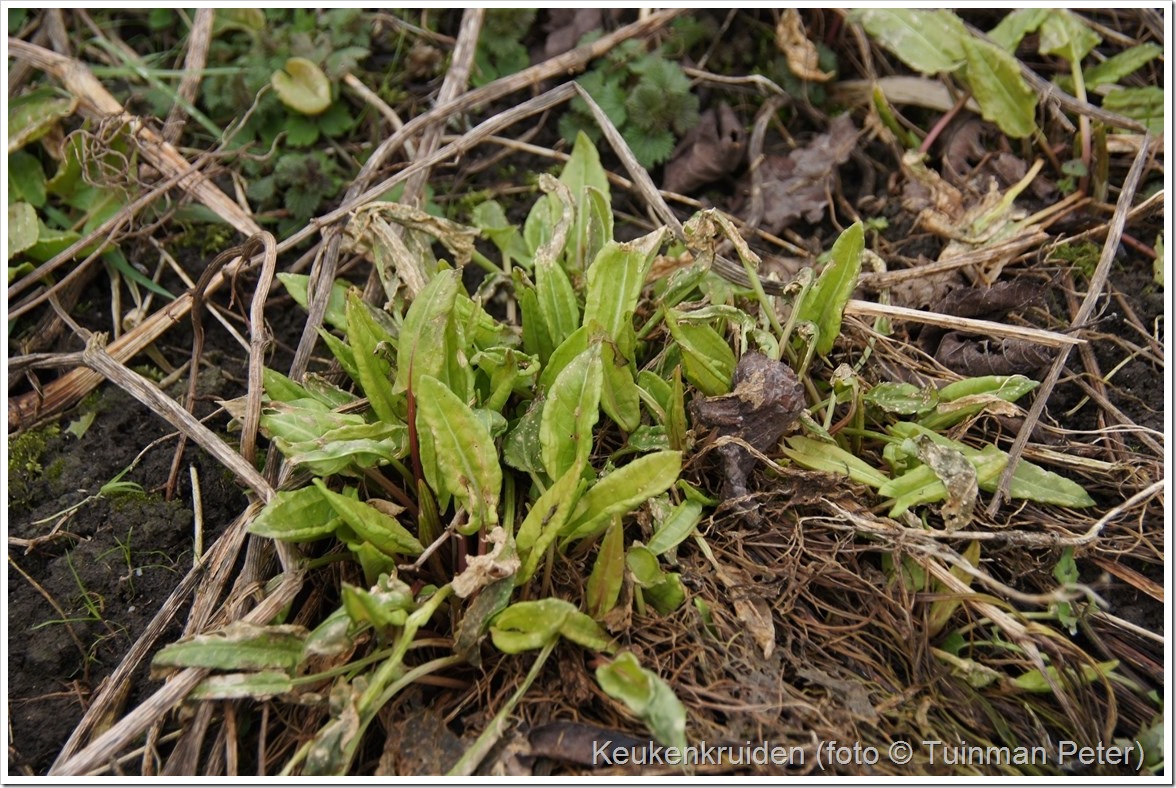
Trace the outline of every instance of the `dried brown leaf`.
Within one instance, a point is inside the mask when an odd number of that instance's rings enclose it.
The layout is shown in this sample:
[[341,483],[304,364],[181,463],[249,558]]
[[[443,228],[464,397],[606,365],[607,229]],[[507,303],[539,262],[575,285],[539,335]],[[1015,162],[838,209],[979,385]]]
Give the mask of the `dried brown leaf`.
[[682,194],[689,194],[701,186],[729,175],[741,162],[745,154],[747,139],[746,133],[738,117],[729,105],[723,102],[716,108],[709,108],[701,114],[699,124],[691,130],[679,145],[666,167],[663,189]]

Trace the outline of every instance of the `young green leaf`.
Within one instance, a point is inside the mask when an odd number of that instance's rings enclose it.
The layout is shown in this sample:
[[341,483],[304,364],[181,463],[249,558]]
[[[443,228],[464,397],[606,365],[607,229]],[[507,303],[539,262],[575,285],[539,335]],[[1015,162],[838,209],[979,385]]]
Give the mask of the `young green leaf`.
[[619,518],[615,518],[608,528],[600,544],[600,548],[587,584],[585,601],[590,615],[598,621],[603,619],[617,603],[623,583],[625,567],[624,534]]
[[580,498],[572,519],[564,528],[562,534],[570,540],[591,537],[603,529],[614,514],[624,514],[645,501],[667,490],[676,480],[681,468],[681,453],[677,451],[663,451],[637,458],[627,465],[614,471],[598,481]]
[[594,344],[569,363],[554,381],[545,400],[539,435],[545,467],[550,478],[558,478],[574,465],[585,463],[592,448],[592,429],[598,420],[603,375],[600,345]]
[[458,354],[456,327],[453,318],[455,303],[461,283],[459,271],[449,269],[436,273],[411,305],[406,313],[398,345],[394,391],[401,394],[411,386],[415,392],[422,376],[432,376],[451,386],[456,382],[448,379],[449,360]]
[[1102,41],[1101,37],[1073,12],[1063,9],[1055,8],[1051,10],[1041,24],[1038,51],[1043,54],[1056,55],[1071,63],[1078,63],[1096,46]]
[[660,677],[641,666],[636,657],[630,652],[623,652],[613,662],[597,667],[596,676],[599,685],[611,697],[624,703],[629,710],[644,721],[655,738],[665,746],[683,748],[686,744],[685,733],[686,710],[673,691]]
[[[608,336],[619,342],[624,342],[627,335],[624,329],[631,326],[632,317],[654,258],[663,243],[666,230],[663,228],[628,243],[607,242],[587,270],[587,293],[582,325],[589,326],[594,321],[600,324]],[[620,352],[631,362],[635,360],[633,346],[620,346]]]
[[1015,52],[1017,46],[1025,36],[1037,30],[1051,11],[1045,8],[1019,8],[1009,13],[991,30],[987,34],[992,41],[1011,53]]
[[785,437],[788,447],[780,450],[788,457],[799,465],[807,469],[840,474],[848,476],[851,480],[877,488],[890,481],[886,475],[866,463],[855,455],[837,445],[799,435]]
[[312,481],[335,511],[358,536],[389,556],[404,555],[419,555],[424,549],[420,542],[394,518],[365,503],[331,491],[321,479],[316,478]]
[[606,340],[601,344],[601,360],[603,372],[603,382],[600,405],[602,410],[625,432],[632,432],[640,425],[640,396],[632,372],[632,365],[617,353],[616,343]]
[[316,475],[323,477],[342,473],[357,475],[359,471],[402,458],[408,453],[408,436],[406,427],[403,423],[377,422],[343,426],[323,432],[311,440],[291,442],[281,437],[274,437],[275,445],[291,464],[304,468]]
[[691,323],[679,320],[680,313],[669,309],[666,313],[666,322],[672,336],[679,346],[687,379],[707,396],[717,396],[729,393],[736,364],[734,353],[722,335],[705,323]]
[[348,325],[348,336],[359,377],[358,381],[378,419],[388,422],[399,421],[404,409],[403,398],[399,398],[394,394],[391,379],[392,367],[381,347],[390,344],[391,339],[372,318],[358,291],[352,290],[348,295],[346,306],[346,317]]
[[589,138],[583,132],[579,132],[573,145],[572,153],[560,177],[560,181],[567,185],[575,202],[575,222],[572,229],[566,256],[566,266],[569,271],[581,272],[603,243],[612,240],[612,212],[609,205],[610,185],[596,149]]
[[294,542],[309,541],[333,534],[340,521],[331,506],[315,487],[305,487],[297,490],[277,492],[248,527],[249,532],[259,536]]
[[493,438],[485,425],[462,400],[457,397],[445,384],[430,375],[419,378],[417,385],[417,427],[421,442],[430,440],[433,445],[440,479],[430,480],[435,490],[442,486],[465,504],[470,515],[469,520],[461,532],[465,534],[476,533],[483,525],[492,526],[498,522],[498,502],[502,485],[502,472]]
[[580,496],[583,464],[577,464],[570,468],[538,498],[520,527],[516,536],[516,547],[522,560],[522,566],[517,575],[517,582],[520,586],[531,577],[545,554],[567,522]]
[[1163,54],[1163,48],[1152,42],[1148,42],[1127,49],[1083,71],[1083,76],[1087,90],[1091,91],[1104,85],[1114,84]]
[[575,606],[564,600],[553,597],[537,600],[518,602],[505,609],[495,618],[490,627],[490,633],[495,646],[504,653],[513,654],[541,648],[557,637],[567,618],[573,613],[579,613]]
[[840,331],[844,309],[858,283],[864,246],[864,228],[860,221],[843,231],[833,246],[830,255],[831,259],[803,300],[796,308],[797,312],[796,320],[800,322],[811,322],[816,325],[819,331],[816,348],[821,355],[826,355],[831,351]]
[[1035,693],[1048,693],[1053,691],[1051,684],[1061,684],[1072,687],[1076,684],[1090,684],[1110,676],[1118,666],[1120,661],[1116,659],[1093,664],[1081,664],[1077,670],[1065,669],[1066,678],[1063,682],[1058,666],[1051,665],[1046,668],[1047,677],[1040,669],[1030,670],[1011,680],[1011,684],[1018,689]]
[[356,625],[369,624],[379,633],[385,634],[392,628],[404,626],[408,615],[416,607],[410,587],[404,582],[393,576],[382,574],[375,586],[369,590],[358,587],[345,582],[341,584],[343,607],[352,623]]
[[1020,71],[1020,66],[1010,53],[996,45],[968,36],[961,39],[967,63],[966,70],[968,83],[981,109],[982,116],[999,127],[1008,136],[1016,138],[1027,137],[1035,131],[1036,96],[1026,83]]
[[[330,326],[341,331],[347,331],[347,321],[345,313],[346,298],[351,285],[343,280],[336,280],[332,285],[324,320]],[[283,285],[291,297],[303,308],[307,308],[308,302],[308,288],[309,276],[298,274],[279,272],[275,276]]]
[[654,555],[661,555],[679,544],[691,535],[701,518],[703,508],[700,503],[690,500],[686,500],[676,506],[670,513],[656,528],[647,546],[649,551]]

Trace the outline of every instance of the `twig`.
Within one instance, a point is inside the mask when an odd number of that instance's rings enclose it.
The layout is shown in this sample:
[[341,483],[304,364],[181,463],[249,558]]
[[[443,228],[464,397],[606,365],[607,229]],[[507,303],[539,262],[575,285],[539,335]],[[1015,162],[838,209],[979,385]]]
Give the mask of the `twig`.
[[[1150,139],[1149,134],[1133,163],[1121,191],[1113,220],[1110,224],[1099,262],[1091,279],[1088,291],[1071,324],[1074,328],[1080,328],[1088,321],[1106,285],[1120,236],[1123,231],[1129,209],[1144,170],[1144,165],[1149,157]],[[992,517],[1007,497],[1010,484],[1031,433],[1041,416],[1051,393],[1060,376],[1073,345],[1068,344],[1062,347],[1036,394],[1034,401],[1009,452],[1009,460],[987,509],[988,516]]]
[[181,100],[174,102],[164,123],[162,137],[168,144],[176,144],[183,130],[185,118],[185,105],[189,106],[194,105],[206,63],[211,40],[215,11],[211,8],[199,8],[195,12],[184,63],[184,75],[176,91],[177,95]]
[[1083,344],[1085,340],[1056,332],[971,318],[967,318],[891,305],[883,305],[851,298],[844,309],[846,314],[904,320],[935,325],[950,329],[977,334],[1024,340],[1050,347],[1070,347]]

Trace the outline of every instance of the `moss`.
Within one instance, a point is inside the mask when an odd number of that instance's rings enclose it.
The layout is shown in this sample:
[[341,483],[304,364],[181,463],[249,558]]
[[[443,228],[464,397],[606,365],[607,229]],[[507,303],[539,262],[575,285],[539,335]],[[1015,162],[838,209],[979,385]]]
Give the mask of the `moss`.
[[[16,436],[9,443],[8,473],[9,501],[10,505],[25,505],[28,501],[32,483],[44,474],[41,460],[50,439],[57,436],[61,430],[55,424],[40,429],[27,432]],[[60,476],[60,468],[56,473]]]

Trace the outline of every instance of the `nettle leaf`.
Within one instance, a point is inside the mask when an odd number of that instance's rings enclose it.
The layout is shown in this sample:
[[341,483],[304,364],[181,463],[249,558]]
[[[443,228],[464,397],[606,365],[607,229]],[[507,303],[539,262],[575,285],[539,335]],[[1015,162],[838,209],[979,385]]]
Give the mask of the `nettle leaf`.
[[1027,137],[1035,131],[1036,96],[1022,76],[1018,62],[1010,53],[996,45],[968,36],[962,42],[967,64],[966,69],[968,83],[979,105],[984,118],[998,125],[1005,134],[1015,138]]
[[[351,285],[344,280],[337,280],[332,283],[332,288],[324,318],[325,322],[337,330],[346,331],[348,326],[345,311],[347,295]],[[279,272],[275,276],[283,285],[292,298],[305,310],[308,306],[308,288],[309,276],[297,274]]]
[[554,479],[560,477],[572,466],[585,463],[592,448],[592,429],[598,420],[603,375],[600,345],[594,344],[570,362],[555,380],[547,394],[541,419],[539,436],[544,464],[549,476]]
[[[587,293],[582,325],[588,326],[594,321],[600,324],[608,336],[619,342],[624,340],[626,327],[631,327],[632,316],[636,309],[641,292],[653,261],[664,240],[666,230],[663,228],[633,241],[621,244],[611,241],[605,244],[587,270]],[[634,361],[634,348],[621,346],[620,351],[630,362]]]
[[568,540],[591,537],[603,529],[612,515],[622,515],[669,488],[676,481],[681,468],[681,451],[662,451],[640,457],[596,482],[580,499],[571,521],[562,531]]
[[455,382],[448,379],[449,360],[458,353],[456,328],[453,319],[457,295],[461,284],[459,271],[451,269],[437,272],[412,303],[405,316],[398,345],[394,391],[398,393],[406,391],[410,384],[415,392],[422,377],[431,376],[451,385]]
[[341,521],[330,504],[315,487],[307,487],[292,491],[278,491],[247,528],[249,532],[259,536],[293,542],[309,541],[333,534]]
[[797,309],[796,321],[801,322],[811,322],[817,326],[819,332],[816,343],[817,351],[823,356],[832,351],[835,341],[839,335],[845,306],[856,288],[861,269],[861,262],[864,245],[864,227],[860,221],[843,231],[833,246],[830,255],[830,261]]
[[338,515],[358,536],[389,556],[404,555],[419,555],[424,549],[420,542],[394,518],[368,504],[331,491],[321,479],[316,478],[312,481]]
[[187,638],[164,647],[152,658],[152,672],[166,673],[170,670],[194,667],[226,671],[238,671],[276,669],[291,673],[299,664],[308,632],[303,626],[279,625],[264,626],[238,621],[216,631]]
[[287,107],[307,115],[320,115],[331,105],[331,86],[330,81],[320,67],[312,61],[299,57],[288,58],[283,68],[274,72],[271,76],[271,83],[279,98]]
[[645,722],[653,736],[664,745],[684,749],[686,745],[685,730],[686,710],[671,688],[657,675],[641,666],[636,657],[630,652],[624,652],[610,663],[598,667],[596,671],[597,682],[609,696],[624,703],[627,708]]
[[389,346],[394,341],[376,322],[369,314],[369,307],[363,301],[359,292],[353,289],[348,295],[345,311],[348,328],[347,334],[353,352],[360,385],[377,417],[386,422],[399,421],[399,415],[404,412],[404,402],[394,394],[391,380],[392,366],[381,346]]
[[417,384],[417,425],[421,441],[430,440],[434,447],[437,468],[442,478],[429,481],[435,490],[443,487],[464,503],[470,515],[468,523],[460,531],[468,535],[476,532],[485,525],[494,525],[499,521],[497,508],[503,480],[494,440],[487,427],[478,416],[441,381],[431,376],[423,376]]
[[954,71],[966,58],[960,41],[971,37],[958,17],[949,10],[931,10],[870,8],[853,11],[851,17],[863,25],[867,32],[887,49],[910,67],[926,75]]

